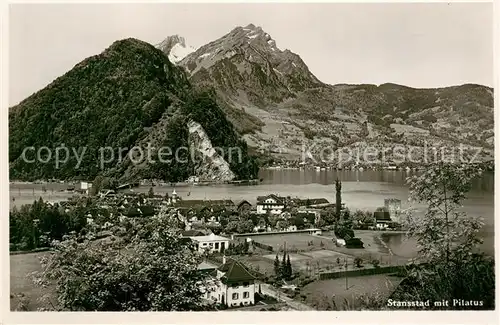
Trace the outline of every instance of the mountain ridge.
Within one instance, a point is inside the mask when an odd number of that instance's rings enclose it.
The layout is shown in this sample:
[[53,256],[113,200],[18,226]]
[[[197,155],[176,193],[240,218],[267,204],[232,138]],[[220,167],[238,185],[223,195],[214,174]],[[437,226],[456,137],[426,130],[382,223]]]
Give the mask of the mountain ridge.
[[306,146],[318,142],[336,150],[366,140],[373,143],[377,139],[386,139],[389,146],[399,144],[410,146],[423,143],[438,147],[446,146],[455,147],[462,143],[471,146],[478,146],[485,149],[483,159],[491,159],[493,146],[493,88],[481,85],[467,84],[436,88],[417,88],[388,82],[379,85],[369,84],[327,84],[315,77],[300,56],[289,50],[280,50],[271,36],[259,27],[252,24],[245,27],[237,27],[221,37],[202,46],[177,63],[186,70],[189,79],[195,87],[216,89],[218,99],[226,103],[225,111],[229,118],[237,112],[241,112],[259,121],[247,124],[249,118],[243,117],[237,122],[248,126],[239,128],[250,147],[278,159],[297,160],[301,155],[299,143]]

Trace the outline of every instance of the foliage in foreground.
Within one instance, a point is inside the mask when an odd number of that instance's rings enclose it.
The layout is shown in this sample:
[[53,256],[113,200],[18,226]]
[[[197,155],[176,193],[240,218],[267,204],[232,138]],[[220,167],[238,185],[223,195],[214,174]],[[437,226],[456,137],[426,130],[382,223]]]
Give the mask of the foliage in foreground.
[[55,282],[59,306],[55,309],[74,311],[172,311],[203,310],[207,308],[202,302],[201,286],[206,276],[197,272],[197,267],[201,261],[199,256],[191,250],[189,244],[183,241],[177,231],[171,228],[172,222],[166,214],[162,213],[158,216],[150,219],[142,219],[134,225],[126,244],[121,240],[95,241],[89,235],[85,239],[69,238],[54,245],[54,252],[42,261],[43,269],[36,277],[36,284],[44,286]]
[[428,207],[424,216],[420,217],[410,214],[407,223],[409,236],[416,238],[420,249],[421,259],[421,264],[416,265],[410,269],[408,275],[393,295],[393,299],[403,301],[423,301],[430,300],[432,308],[441,308],[433,305],[434,301],[449,300],[449,309],[494,309],[495,284],[494,265],[493,259],[478,251],[478,246],[481,242],[478,233],[483,225],[482,219],[469,216],[460,210],[467,193],[471,188],[471,182],[481,174],[481,169],[472,165],[462,166],[447,164],[439,164],[429,169],[420,176],[415,176],[409,179],[410,189],[410,200],[427,203]]

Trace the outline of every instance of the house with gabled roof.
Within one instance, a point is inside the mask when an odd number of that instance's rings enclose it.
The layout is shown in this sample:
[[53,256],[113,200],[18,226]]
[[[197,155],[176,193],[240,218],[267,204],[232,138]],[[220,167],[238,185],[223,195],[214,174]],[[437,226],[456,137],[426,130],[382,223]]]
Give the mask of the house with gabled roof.
[[246,200],[241,200],[237,205],[237,210],[239,213],[243,213],[248,212],[250,211],[252,207],[251,203]]
[[208,287],[204,291],[204,298],[212,301],[216,303],[227,305],[228,307],[232,307],[253,305],[255,302],[254,298],[256,290],[255,289],[255,278],[241,262],[231,259],[226,259],[225,255],[223,258],[223,264],[217,268],[207,263],[200,265],[200,269],[202,268],[206,271],[211,271],[213,278]]
[[281,214],[286,206],[286,198],[280,197],[274,194],[269,194],[271,195],[257,197],[257,214],[264,214],[268,213],[275,214]]

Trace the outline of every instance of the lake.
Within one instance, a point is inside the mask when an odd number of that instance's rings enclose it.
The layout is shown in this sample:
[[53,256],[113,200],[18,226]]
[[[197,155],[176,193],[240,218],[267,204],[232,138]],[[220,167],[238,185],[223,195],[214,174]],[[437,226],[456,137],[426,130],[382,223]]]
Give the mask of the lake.
[[[401,199],[403,208],[408,208],[408,188],[405,182],[407,176],[412,175],[417,172],[396,171],[388,170],[377,171],[371,170],[359,171],[309,170],[287,169],[275,170],[265,169],[260,171],[260,177],[264,180],[258,185],[220,185],[185,187],[179,187],[175,188],[178,195],[185,199],[230,199],[237,202],[244,199],[254,204],[257,197],[273,193],[283,196],[287,196],[307,198],[326,198],[331,202],[335,202],[335,187],[334,182],[337,177],[342,181],[342,200],[351,211],[358,209],[367,210],[372,210],[384,205],[384,198],[396,198]],[[473,184],[473,188],[464,204],[464,212],[474,216],[482,216],[485,222],[485,226],[480,235],[484,240],[483,249],[492,255],[494,251],[494,173],[487,173]],[[11,201],[11,206],[30,203],[36,198],[41,196],[45,199],[55,201],[64,200],[71,195],[56,190],[66,186],[59,184],[54,184],[55,192],[51,193],[51,187],[47,186],[47,193],[40,192],[42,185],[26,184],[11,184],[11,196],[16,198],[15,202]],[[159,194],[171,193],[174,188],[155,186],[154,191]],[[150,189],[148,185],[133,189],[137,192],[146,192]],[[397,252],[398,239],[396,238],[390,242]],[[422,213],[425,205],[415,205],[416,211]]]

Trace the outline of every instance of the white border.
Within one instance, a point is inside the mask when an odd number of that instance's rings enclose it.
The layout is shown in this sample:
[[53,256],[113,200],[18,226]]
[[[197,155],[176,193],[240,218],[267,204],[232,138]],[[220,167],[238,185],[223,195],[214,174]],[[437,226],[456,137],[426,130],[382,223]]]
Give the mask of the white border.
[[[1,69],[2,73],[0,96],[3,108],[0,129],[2,141],[0,145],[3,158],[1,162],[1,202],[5,212],[2,216],[0,230],[2,241],[2,266],[0,273],[2,279],[0,323],[11,324],[117,324],[132,323],[137,324],[170,323],[181,324],[192,323],[207,324],[211,323],[222,324],[268,323],[273,324],[309,323],[322,324],[340,323],[361,324],[365,323],[406,324],[430,323],[439,324],[497,324],[499,317],[498,308],[494,311],[485,311],[481,312],[473,311],[445,311],[441,312],[419,311],[377,311],[355,312],[346,311],[338,312],[196,312],[180,313],[173,312],[141,313],[106,313],[76,312],[72,313],[52,312],[10,312],[10,289],[9,276],[10,270],[8,240],[8,217],[9,195],[8,158],[8,40],[8,5],[20,3],[65,3],[70,2],[61,0],[43,1],[17,1],[13,0],[9,2],[2,0],[1,13]],[[500,2],[496,0],[494,4],[494,89],[498,90],[500,80],[498,72],[499,68],[500,20]],[[410,2],[423,2],[440,3],[449,1],[432,0],[428,1],[355,1],[350,2],[376,3],[381,2],[399,3]],[[494,114],[496,123],[498,120],[499,95],[495,90],[495,107]],[[499,238],[495,235],[495,260],[499,261]],[[269,2],[348,2],[344,1],[274,1]],[[75,3],[103,3],[103,1],[89,0],[87,1],[71,1]],[[108,0],[107,3],[135,3],[139,1],[124,1]],[[186,1],[142,1],[145,3],[187,2]],[[495,123],[495,144],[499,143],[498,127]],[[495,188],[499,188],[499,175],[495,174]],[[480,0],[474,1],[455,0],[454,2],[493,2]],[[497,214],[498,195],[495,195],[495,217]],[[499,267],[497,262],[496,269],[497,278],[496,285],[498,289],[498,274]],[[495,233],[499,233],[499,222],[495,226]],[[499,302],[499,290],[496,289],[496,301]],[[225,3],[236,2],[227,0],[214,2]],[[215,1],[201,1],[193,2],[204,3],[210,3]],[[500,158],[496,154],[495,163]]]

